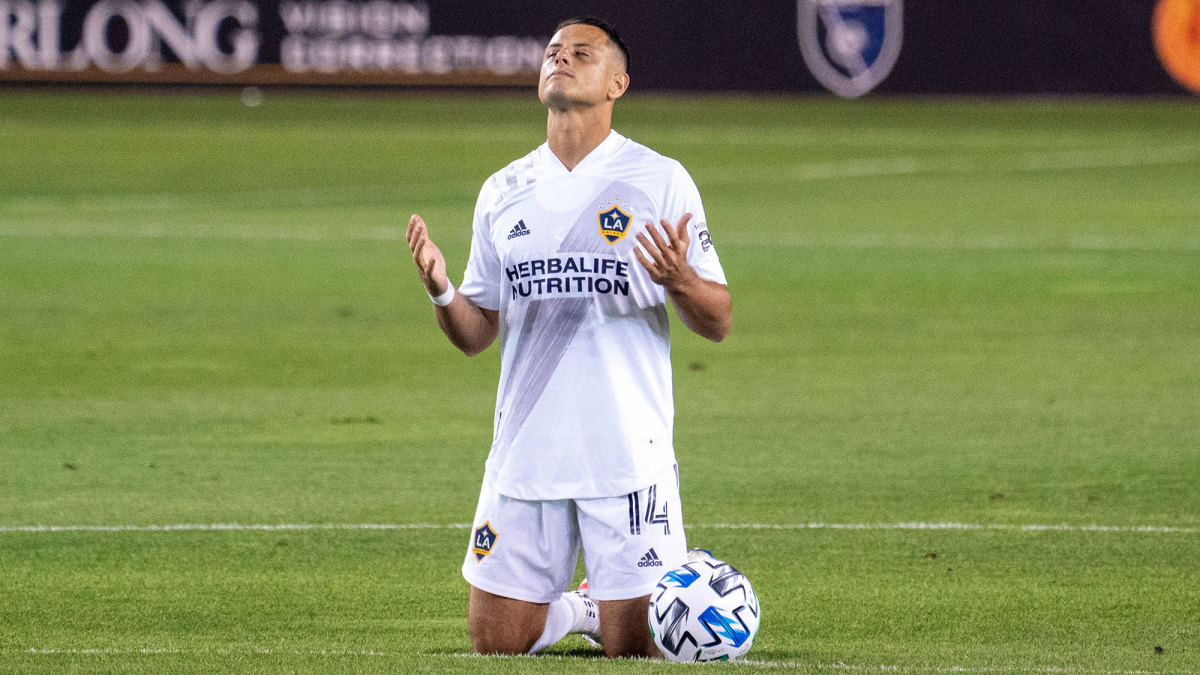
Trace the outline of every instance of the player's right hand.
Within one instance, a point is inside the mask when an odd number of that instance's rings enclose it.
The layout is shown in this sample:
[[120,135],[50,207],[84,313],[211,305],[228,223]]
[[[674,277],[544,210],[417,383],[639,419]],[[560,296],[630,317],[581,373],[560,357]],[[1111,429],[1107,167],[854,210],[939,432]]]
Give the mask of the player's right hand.
[[406,233],[406,237],[415,263],[422,281],[428,293],[432,296],[438,296],[447,291],[449,284],[444,257],[438,248],[429,237],[427,226],[419,215],[413,214],[410,219]]

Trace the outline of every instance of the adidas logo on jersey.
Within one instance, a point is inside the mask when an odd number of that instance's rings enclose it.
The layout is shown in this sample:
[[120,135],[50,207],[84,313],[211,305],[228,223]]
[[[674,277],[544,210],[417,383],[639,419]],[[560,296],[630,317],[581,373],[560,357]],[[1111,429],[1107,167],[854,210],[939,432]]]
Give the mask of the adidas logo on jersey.
[[641,559],[638,563],[638,567],[659,567],[663,566],[663,562],[659,558],[652,547]]
[[522,219],[517,222],[508,235],[507,240],[515,239],[514,238],[531,234],[531,232]]

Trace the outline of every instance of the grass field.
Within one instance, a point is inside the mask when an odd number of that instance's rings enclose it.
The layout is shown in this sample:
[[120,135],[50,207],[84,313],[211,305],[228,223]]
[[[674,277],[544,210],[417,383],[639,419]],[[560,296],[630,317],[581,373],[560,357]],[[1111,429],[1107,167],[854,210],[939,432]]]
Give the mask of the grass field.
[[[991,673],[1200,673],[1200,109],[1194,101],[859,101],[631,97],[618,106],[616,129],[684,162],[698,182],[735,299],[734,334],[716,346],[675,327],[677,434],[690,543],[711,548],[750,576],[763,600],[764,621],[748,663],[723,669]],[[422,212],[460,278],[476,191],[486,176],[544,140],[544,112],[533,98],[268,97],[250,109],[233,94],[165,96],[0,92],[0,671],[678,671],[663,662],[604,662],[576,636],[534,659],[470,657],[460,565],[488,446],[498,364],[495,348],[469,360],[443,340],[408,259],[402,229],[410,212]]]

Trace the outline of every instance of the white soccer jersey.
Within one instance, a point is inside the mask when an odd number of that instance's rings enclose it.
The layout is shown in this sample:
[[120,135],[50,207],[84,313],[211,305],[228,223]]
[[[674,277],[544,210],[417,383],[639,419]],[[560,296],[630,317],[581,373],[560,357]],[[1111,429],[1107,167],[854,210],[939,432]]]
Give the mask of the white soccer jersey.
[[613,132],[570,172],[545,144],[490,177],[482,188],[475,208],[471,252],[460,291],[481,307],[500,311],[501,371],[494,422],[494,438],[484,477],[499,493],[520,499],[540,500],[620,496],[644,487],[675,462],[672,438],[674,412],[665,289],[651,281],[633,253],[635,234],[665,218],[672,224],[691,212],[688,261],[701,278],[727,283],[709,234],[697,187],[681,164]]

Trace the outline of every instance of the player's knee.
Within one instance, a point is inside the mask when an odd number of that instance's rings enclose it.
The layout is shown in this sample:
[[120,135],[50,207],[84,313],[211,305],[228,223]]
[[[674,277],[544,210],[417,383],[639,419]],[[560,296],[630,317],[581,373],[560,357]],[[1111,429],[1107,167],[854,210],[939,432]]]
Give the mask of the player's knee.
[[468,609],[468,627],[473,648],[476,653],[514,655],[529,653],[542,633],[546,616],[546,606],[521,601],[492,594],[472,586]]
[[608,657],[660,657],[661,653],[655,644],[646,618],[649,604],[649,596],[626,600],[600,602],[600,626],[601,642]]
[[654,658],[661,657],[661,653],[654,643],[648,629],[641,631],[635,629],[621,632],[613,631],[606,632],[602,627],[603,638],[602,643],[607,657],[614,658],[626,658],[643,657]]
[[500,621],[472,621],[470,627],[470,635],[474,651],[478,654],[509,655],[528,654],[536,642],[540,634],[540,630],[527,629]]

